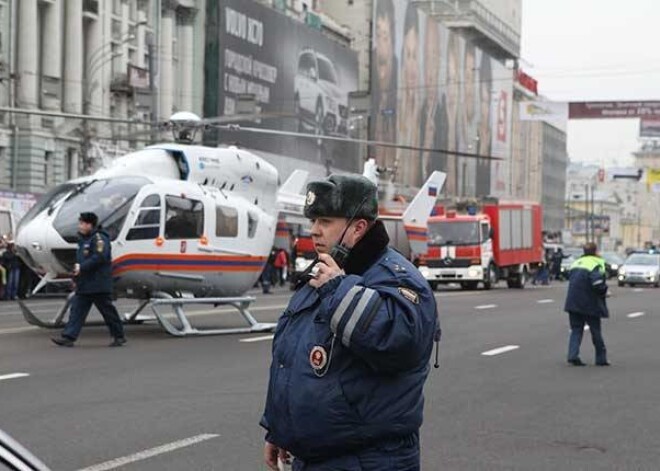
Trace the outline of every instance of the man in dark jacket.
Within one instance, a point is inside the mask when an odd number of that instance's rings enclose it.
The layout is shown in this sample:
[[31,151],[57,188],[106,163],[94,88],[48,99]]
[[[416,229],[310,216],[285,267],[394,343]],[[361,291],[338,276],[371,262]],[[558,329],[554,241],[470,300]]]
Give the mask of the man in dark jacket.
[[297,471],[334,470],[357,471],[419,471],[419,433],[423,411],[423,388],[428,372],[434,338],[440,337],[434,296],[426,281],[409,261],[388,246],[389,239],[382,222],[377,221],[377,187],[362,176],[332,176],[308,185],[304,213],[312,222],[311,234],[318,256],[308,276],[303,278],[278,323],[273,345],[273,358],[265,410],[261,424],[267,431],[264,453],[266,464],[276,471],[278,458],[287,461],[290,453],[294,456],[293,469]]
[[77,339],[92,306],[95,305],[103,317],[113,338],[112,347],[118,347],[126,343],[122,323],[118,313],[112,301],[112,266],[111,245],[108,235],[98,227],[98,217],[93,213],[81,213],[79,220],[79,238],[77,254],[77,262],[73,274],[76,286],[75,294],[71,302],[69,319],[61,336],[51,339],[54,343],[60,346],[72,347]]
[[569,340],[568,363],[577,366],[585,366],[579,356],[579,351],[585,324],[589,326],[596,354],[595,363],[599,366],[608,366],[605,344],[601,332],[601,318],[609,317],[606,298],[608,288],[606,283],[607,275],[604,260],[598,256],[596,244],[588,242],[584,247],[584,255],[574,262],[570,270],[568,291],[564,310],[569,313],[571,331]]

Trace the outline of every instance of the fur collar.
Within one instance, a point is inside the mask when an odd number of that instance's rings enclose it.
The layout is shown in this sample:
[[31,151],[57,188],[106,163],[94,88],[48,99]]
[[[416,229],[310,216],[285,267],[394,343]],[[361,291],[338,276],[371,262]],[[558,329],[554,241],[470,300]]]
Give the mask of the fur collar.
[[361,275],[369,269],[380,257],[387,248],[390,240],[386,230],[382,221],[377,221],[365,235],[351,250],[346,262],[345,271],[348,274],[352,274]]

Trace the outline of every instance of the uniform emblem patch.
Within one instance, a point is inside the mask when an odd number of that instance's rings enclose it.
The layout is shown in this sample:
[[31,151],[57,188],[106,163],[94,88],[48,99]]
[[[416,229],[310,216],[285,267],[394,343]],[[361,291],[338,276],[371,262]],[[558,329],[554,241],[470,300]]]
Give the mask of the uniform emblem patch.
[[309,357],[310,364],[312,368],[316,371],[322,370],[326,366],[328,359],[327,352],[324,347],[320,346],[314,346],[311,351]]
[[403,287],[399,287],[398,290],[402,296],[414,304],[419,304],[419,296],[416,292],[411,289]]
[[315,201],[316,200],[316,196],[314,192],[310,191],[307,194],[306,199],[306,203],[308,206],[312,205]]
[[97,252],[99,253],[103,253],[104,249],[104,243],[103,239],[99,237],[98,239],[97,237],[96,248]]

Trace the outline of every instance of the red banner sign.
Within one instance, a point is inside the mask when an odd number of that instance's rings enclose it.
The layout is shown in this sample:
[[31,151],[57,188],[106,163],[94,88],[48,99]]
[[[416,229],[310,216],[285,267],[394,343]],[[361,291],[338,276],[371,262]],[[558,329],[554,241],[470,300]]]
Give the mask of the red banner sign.
[[538,81],[521,70],[517,70],[517,80],[520,85],[537,95],[538,93]]
[[639,118],[652,116],[656,116],[660,117],[660,101],[613,101],[611,102],[573,102],[569,103],[569,119],[633,118]]

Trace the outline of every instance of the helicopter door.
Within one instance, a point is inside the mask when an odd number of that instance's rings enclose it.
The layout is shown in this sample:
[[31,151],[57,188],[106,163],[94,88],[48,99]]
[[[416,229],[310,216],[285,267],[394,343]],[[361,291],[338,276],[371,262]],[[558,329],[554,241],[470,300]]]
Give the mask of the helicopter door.
[[166,209],[165,220],[165,239],[171,250],[171,241],[181,241],[180,246],[180,252],[184,253],[188,252],[187,244],[182,241],[192,239],[201,239],[204,234],[204,206],[202,202],[198,200],[173,196],[165,196]]
[[160,195],[153,194],[146,197],[141,204],[139,210],[132,227],[128,232],[126,238],[127,241],[140,240],[150,240],[158,238],[161,234],[161,209],[162,207]]

